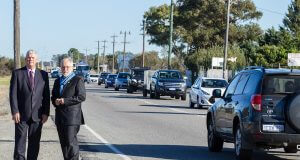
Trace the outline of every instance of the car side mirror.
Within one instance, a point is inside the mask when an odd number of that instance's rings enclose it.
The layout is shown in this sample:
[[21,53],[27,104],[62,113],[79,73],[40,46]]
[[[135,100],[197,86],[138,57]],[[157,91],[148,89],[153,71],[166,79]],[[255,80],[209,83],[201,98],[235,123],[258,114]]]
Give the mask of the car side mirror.
[[214,89],[212,93],[213,97],[217,98],[221,98],[222,97],[222,93],[221,89],[215,89],[215,91]]

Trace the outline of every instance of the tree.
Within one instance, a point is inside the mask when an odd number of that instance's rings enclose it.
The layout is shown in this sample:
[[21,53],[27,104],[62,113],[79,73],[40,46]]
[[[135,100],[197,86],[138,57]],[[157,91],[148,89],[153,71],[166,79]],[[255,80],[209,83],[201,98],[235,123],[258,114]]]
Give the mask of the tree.
[[298,37],[300,36],[300,0],[293,0],[291,4],[290,4],[288,8],[288,12],[285,17],[283,21],[284,27],[294,35]]
[[[162,67],[162,62],[158,55],[158,52],[154,51],[148,51],[150,52],[145,52],[145,67],[150,67],[152,69],[161,69]],[[139,54],[137,55],[129,61],[130,68],[138,67],[142,67],[142,54]]]
[[74,62],[76,62],[74,63],[78,62],[84,58],[84,54],[79,52],[79,50],[75,48],[70,48],[68,51],[67,55],[70,57],[72,57]]

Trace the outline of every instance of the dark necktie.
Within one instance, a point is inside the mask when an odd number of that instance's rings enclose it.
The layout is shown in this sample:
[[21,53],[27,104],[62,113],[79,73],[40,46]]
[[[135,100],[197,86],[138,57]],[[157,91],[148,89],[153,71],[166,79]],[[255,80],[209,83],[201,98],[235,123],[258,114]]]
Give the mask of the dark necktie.
[[33,71],[30,71],[29,73],[29,77],[30,85],[32,92],[34,89],[34,77],[33,73],[34,75]]

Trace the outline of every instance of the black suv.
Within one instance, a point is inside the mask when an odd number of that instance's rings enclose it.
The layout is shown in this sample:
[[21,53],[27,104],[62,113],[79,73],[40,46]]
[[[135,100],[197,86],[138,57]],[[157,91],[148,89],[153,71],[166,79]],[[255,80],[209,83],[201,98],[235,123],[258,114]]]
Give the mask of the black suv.
[[185,79],[182,75],[178,70],[159,70],[157,71],[156,71],[151,79],[150,86],[150,98],[153,98],[160,99],[160,96],[171,96],[171,98],[179,99],[181,96],[181,100],[186,100],[186,91],[187,89]]
[[207,118],[207,137],[209,150],[213,152],[221,152],[224,142],[234,143],[236,159],[241,160],[251,159],[252,151],[259,148],[267,149],[278,148],[284,148],[285,153],[296,153],[299,148],[300,142],[300,70],[278,69],[265,69],[261,67],[248,67],[235,76],[227,88],[222,97],[220,90],[213,90],[213,98],[220,98],[208,109]]
[[132,93],[137,91],[138,90],[142,90],[144,86],[144,71],[151,69],[149,68],[132,68],[131,71],[131,77],[128,81],[128,84],[127,93]]

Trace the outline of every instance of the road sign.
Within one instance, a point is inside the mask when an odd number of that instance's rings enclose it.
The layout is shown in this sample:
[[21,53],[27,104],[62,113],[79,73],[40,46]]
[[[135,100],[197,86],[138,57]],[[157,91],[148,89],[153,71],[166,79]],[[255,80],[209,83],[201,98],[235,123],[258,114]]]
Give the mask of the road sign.
[[288,53],[288,66],[300,66],[300,53]]

